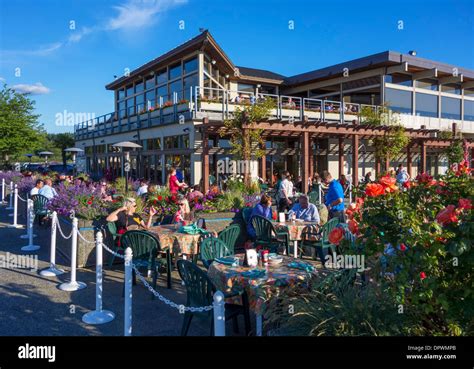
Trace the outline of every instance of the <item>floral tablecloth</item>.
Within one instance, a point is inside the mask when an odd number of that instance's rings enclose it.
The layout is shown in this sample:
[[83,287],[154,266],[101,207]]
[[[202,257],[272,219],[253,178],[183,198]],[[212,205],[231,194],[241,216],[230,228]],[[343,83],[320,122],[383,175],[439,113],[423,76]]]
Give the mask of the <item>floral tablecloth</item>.
[[[249,299],[250,308],[257,314],[263,315],[268,301],[278,296],[286,289],[291,288],[297,285],[309,288],[312,278],[322,277],[328,274],[328,270],[322,269],[321,263],[314,261],[305,261],[305,263],[313,265],[315,269],[311,272],[306,271],[289,267],[288,264],[296,260],[294,258],[283,256],[283,261],[281,264],[258,267],[256,269],[265,271],[265,274],[259,278],[251,278],[242,274],[256,268],[251,268],[242,266],[244,255],[238,253],[240,264],[237,266],[224,265],[215,261],[211,264],[208,271],[208,275],[215,285],[217,289],[230,294],[246,291]],[[239,302],[236,298],[234,302]]]
[[199,240],[201,236],[200,234],[191,234],[181,233],[176,229],[175,225],[162,225],[160,226],[155,226],[150,228],[149,231],[157,235],[160,241],[161,247],[164,250],[171,249],[172,252],[176,254],[187,254],[191,255],[199,253]]
[[317,226],[316,223],[312,222],[301,222],[297,221],[293,222],[291,221],[287,221],[289,222],[281,223],[275,223],[275,226],[278,231],[280,231],[284,230],[288,232],[290,241],[298,241],[302,240],[302,234],[304,229],[308,226]]

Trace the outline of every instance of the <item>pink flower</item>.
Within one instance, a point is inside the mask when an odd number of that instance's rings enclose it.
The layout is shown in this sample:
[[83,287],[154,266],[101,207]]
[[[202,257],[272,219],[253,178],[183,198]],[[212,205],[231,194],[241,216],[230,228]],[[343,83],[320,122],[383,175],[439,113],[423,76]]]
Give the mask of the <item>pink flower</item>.
[[426,273],[424,272],[420,272],[420,279],[423,280],[426,278]]
[[458,221],[455,210],[455,206],[453,205],[448,205],[445,209],[441,210],[436,216],[436,220],[439,224],[444,225]]

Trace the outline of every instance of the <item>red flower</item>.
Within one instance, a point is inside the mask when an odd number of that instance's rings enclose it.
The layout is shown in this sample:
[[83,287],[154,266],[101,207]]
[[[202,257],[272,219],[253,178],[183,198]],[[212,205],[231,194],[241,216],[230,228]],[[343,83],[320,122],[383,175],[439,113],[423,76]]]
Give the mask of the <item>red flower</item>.
[[439,224],[444,225],[454,222],[458,221],[455,210],[455,206],[453,205],[448,205],[445,209],[441,210],[436,216],[436,220]]
[[405,251],[407,247],[406,246],[406,245],[402,243],[401,245],[400,243],[400,249],[401,251]]
[[162,201],[163,199],[163,198],[161,195],[157,197],[158,201]]
[[357,234],[359,232],[358,223],[354,220],[352,219],[348,221],[348,228],[352,234]]
[[458,207],[461,209],[469,210],[473,208],[472,203],[470,199],[461,198],[458,203]]
[[329,234],[328,239],[331,244],[333,244],[338,245],[340,242],[344,237],[344,232],[342,228],[338,227],[335,227]]
[[411,182],[409,181],[407,181],[403,183],[403,187],[409,189],[411,186]]
[[368,183],[365,190],[365,194],[370,197],[376,197],[381,195],[384,194],[385,190],[383,185],[375,183]]
[[433,177],[426,173],[420,173],[416,178],[417,181],[421,183],[431,183],[431,182],[433,179]]
[[423,280],[426,278],[426,273],[424,272],[420,272],[420,279]]
[[90,200],[88,201],[87,202],[88,205],[92,205],[92,201]]

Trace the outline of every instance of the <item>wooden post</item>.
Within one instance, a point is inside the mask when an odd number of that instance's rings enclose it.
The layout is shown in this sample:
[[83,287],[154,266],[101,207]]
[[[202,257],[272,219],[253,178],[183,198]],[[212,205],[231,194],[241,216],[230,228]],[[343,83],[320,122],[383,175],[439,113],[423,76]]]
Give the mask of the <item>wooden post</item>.
[[305,131],[302,135],[302,192],[307,194],[308,190],[309,167],[309,132]]
[[339,179],[344,173],[344,139],[343,137],[339,137],[338,154],[339,160],[338,165],[339,175]]
[[426,154],[427,154],[426,150],[426,146],[424,141],[422,139],[420,142],[420,155],[421,169],[421,173],[425,173],[426,171]]
[[452,125],[452,135],[453,137],[451,138],[455,139],[457,135],[457,123],[453,122]]
[[412,161],[411,150],[411,146],[410,142],[407,146],[406,150],[407,156],[407,171],[410,178],[412,178]]
[[358,177],[358,173],[359,147],[359,136],[356,134],[353,135],[352,144],[353,148],[352,149],[352,162],[353,180],[352,182],[353,186],[357,186],[359,181]]
[[[264,154],[261,158],[261,164],[260,166],[261,170],[261,174],[260,176],[265,183],[266,179],[266,155],[264,152]],[[261,148],[263,149],[261,150],[266,150],[266,146],[265,141],[264,141]]]
[[202,155],[202,169],[203,189],[203,193],[206,194],[209,189],[209,138],[206,126],[209,122],[208,118],[203,118],[202,139],[203,152]]
[[314,149],[313,151],[314,140],[310,139],[309,144],[310,144],[309,151],[309,178],[312,178],[314,173]]

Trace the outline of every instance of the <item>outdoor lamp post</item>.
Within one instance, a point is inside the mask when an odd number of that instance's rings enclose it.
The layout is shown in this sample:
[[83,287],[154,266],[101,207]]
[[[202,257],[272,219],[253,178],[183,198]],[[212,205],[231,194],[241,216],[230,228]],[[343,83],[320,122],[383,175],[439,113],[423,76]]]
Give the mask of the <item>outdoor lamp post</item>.
[[67,148],[63,151],[65,152],[69,152],[72,154],[73,166],[73,174],[75,175],[77,174],[76,165],[76,156],[79,152],[80,153],[85,151],[79,148],[73,147],[71,148]]
[[48,156],[51,156],[55,154],[52,152],[47,151],[43,151],[38,154],[40,157],[43,156],[45,157],[45,167],[49,166],[48,165]]
[[[125,191],[128,192],[128,174],[130,170],[130,153],[127,151],[122,150],[125,148],[142,148],[142,146],[130,141],[124,141],[111,145],[114,147],[120,147],[122,151],[122,168],[123,166],[125,172],[126,184]],[[124,164],[125,161],[125,166]]]

